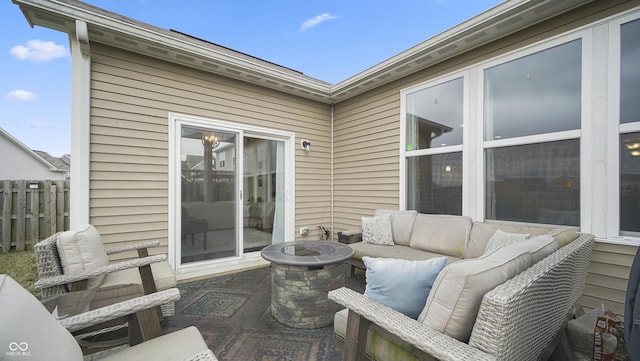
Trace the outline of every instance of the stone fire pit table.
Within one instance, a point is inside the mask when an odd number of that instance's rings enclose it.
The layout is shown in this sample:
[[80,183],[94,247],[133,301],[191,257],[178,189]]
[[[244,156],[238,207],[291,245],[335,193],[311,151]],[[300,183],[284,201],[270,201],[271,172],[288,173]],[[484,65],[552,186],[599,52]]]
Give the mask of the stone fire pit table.
[[323,241],[296,241],[276,244],[265,247],[261,252],[262,257],[272,263],[272,286],[271,309],[273,316],[281,323],[287,326],[297,328],[318,328],[330,325],[336,312],[340,309],[339,305],[328,299],[328,291],[344,286],[345,280],[343,262],[353,256],[354,250],[350,247],[342,243]]

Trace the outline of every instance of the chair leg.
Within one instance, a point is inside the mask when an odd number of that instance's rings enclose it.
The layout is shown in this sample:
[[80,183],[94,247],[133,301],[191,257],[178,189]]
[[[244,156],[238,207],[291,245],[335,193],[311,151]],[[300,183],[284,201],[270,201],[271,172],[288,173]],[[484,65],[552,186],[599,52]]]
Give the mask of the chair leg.
[[158,313],[153,309],[146,309],[133,314],[129,323],[128,331],[129,335],[129,344],[132,346],[149,340],[161,336],[162,332],[159,318],[158,317]]
[[361,361],[365,360],[365,354],[367,337],[370,321],[351,310],[349,310],[347,322],[347,326],[344,351],[344,361]]
[[[157,289],[153,275],[150,264],[145,266],[139,267],[139,272],[141,279],[144,292],[145,295],[151,294],[157,292]],[[145,247],[145,249],[139,249],[138,254],[140,258],[148,257],[148,251]],[[163,319],[162,311],[159,305],[156,309],[159,319]]]

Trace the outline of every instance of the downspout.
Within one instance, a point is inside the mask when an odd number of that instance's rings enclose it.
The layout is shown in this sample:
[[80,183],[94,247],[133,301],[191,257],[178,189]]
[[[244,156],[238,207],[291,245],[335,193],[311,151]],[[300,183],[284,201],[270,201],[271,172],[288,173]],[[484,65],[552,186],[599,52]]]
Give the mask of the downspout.
[[71,151],[72,159],[70,167],[71,171],[70,186],[70,226],[89,223],[90,169],[90,71],[91,59],[87,23],[76,19],[76,29],[75,34],[69,34],[69,38],[72,60],[71,103]]
[[331,240],[333,240],[333,236],[335,232],[334,223],[334,105],[332,102],[330,113],[330,133],[331,131],[330,140],[331,143],[330,148],[330,218]]

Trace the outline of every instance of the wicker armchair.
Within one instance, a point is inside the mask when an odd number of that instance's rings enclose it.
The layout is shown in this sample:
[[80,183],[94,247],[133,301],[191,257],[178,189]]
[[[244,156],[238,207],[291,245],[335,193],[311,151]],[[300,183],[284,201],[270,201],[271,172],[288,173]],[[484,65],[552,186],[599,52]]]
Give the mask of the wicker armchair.
[[[97,230],[91,225],[81,225],[65,232],[59,232],[34,245],[38,277],[35,287],[40,290],[43,299],[74,290],[134,283],[143,285],[145,294],[176,287],[176,282],[175,274],[166,260],[166,255],[148,256],[148,248],[159,246],[159,241],[146,242],[105,250]],[[63,238],[67,244],[76,240],[78,245],[72,245],[73,251],[80,254],[75,261],[75,265],[65,264],[58,246]],[[128,251],[137,251],[139,258],[112,264],[108,264],[107,256]],[[175,312],[173,301],[160,306],[164,317],[172,316]],[[96,264],[95,259],[103,260]],[[73,263],[73,259],[66,263]]]
[[126,346],[85,356],[70,331],[83,329],[119,317],[130,317],[130,323],[136,323],[140,329],[136,334],[149,335],[147,328],[159,327],[158,317],[150,322],[140,321],[148,319],[143,314],[153,316],[158,314],[152,309],[161,304],[177,300],[180,296],[178,290],[174,288],[117,303],[57,321],[38,300],[10,277],[6,275],[0,275],[0,318],[4,324],[0,331],[0,344],[3,348],[2,352],[9,358],[24,358],[36,360],[62,361],[97,360],[204,360],[213,361],[217,360],[195,327],[190,327],[165,335],[152,335],[153,339],[145,338],[139,341],[145,341],[130,347]]
[[[585,234],[484,295],[468,344],[436,331],[421,323],[350,289],[342,288],[329,292],[329,298],[349,309],[346,336],[343,341],[344,361],[363,360],[368,346],[367,340],[374,328],[399,342],[404,342],[413,347],[417,360],[517,360],[522,361],[546,359],[552,354],[562,335],[567,321],[567,317],[581,296],[585,283],[594,237]],[[376,358],[367,354],[370,359]]]

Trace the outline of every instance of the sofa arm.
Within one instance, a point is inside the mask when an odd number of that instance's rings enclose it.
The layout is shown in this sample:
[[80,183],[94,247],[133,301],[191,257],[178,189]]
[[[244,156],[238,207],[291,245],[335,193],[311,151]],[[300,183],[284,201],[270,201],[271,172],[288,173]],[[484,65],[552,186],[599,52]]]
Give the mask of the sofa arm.
[[129,251],[157,247],[160,245],[160,241],[156,240],[154,241],[150,241],[119,247],[114,248],[106,250],[107,255],[110,255],[124,252]]
[[366,324],[352,319],[352,317],[363,318],[376,324],[387,331],[399,337],[425,353],[438,360],[495,360],[494,356],[481,351],[466,344],[434,330],[411,318],[363,295],[350,289],[344,287],[329,292],[329,298],[350,310],[345,343],[345,361],[349,361],[351,356],[355,359],[360,356],[356,353],[364,352],[367,330]]
[[167,256],[163,254],[116,263],[78,273],[66,275],[65,274],[51,277],[42,278],[35,282],[35,288],[40,289],[67,284],[88,279],[94,277],[108,274],[114,272],[132,268],[138,268],[149,265],[153,263],[161,262],[166,260]]

